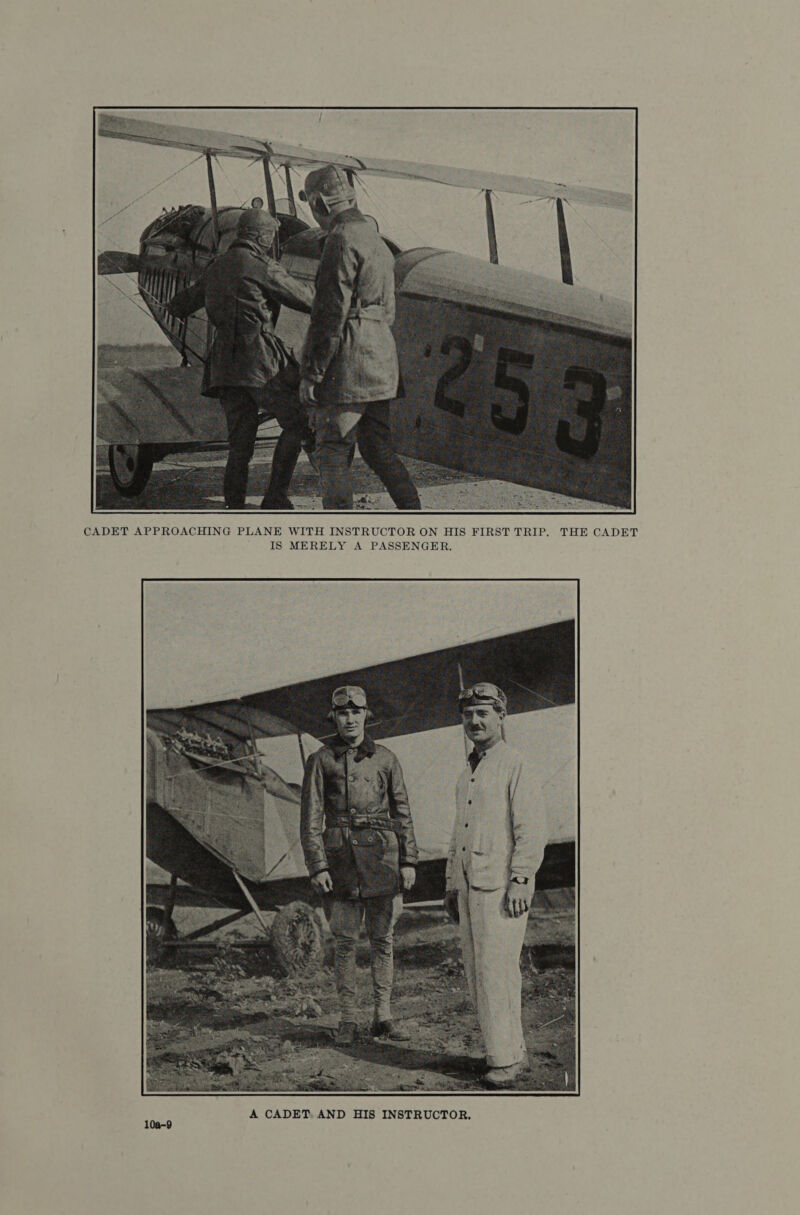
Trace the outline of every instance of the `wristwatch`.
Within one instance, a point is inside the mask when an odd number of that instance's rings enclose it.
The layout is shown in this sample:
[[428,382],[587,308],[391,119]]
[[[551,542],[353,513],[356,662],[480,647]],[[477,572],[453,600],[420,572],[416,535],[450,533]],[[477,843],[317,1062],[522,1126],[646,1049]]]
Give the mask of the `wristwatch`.
[[519,876],[512,876],[510,880],[513,883],[523,885],[528,885],[528,878],[524,878]]

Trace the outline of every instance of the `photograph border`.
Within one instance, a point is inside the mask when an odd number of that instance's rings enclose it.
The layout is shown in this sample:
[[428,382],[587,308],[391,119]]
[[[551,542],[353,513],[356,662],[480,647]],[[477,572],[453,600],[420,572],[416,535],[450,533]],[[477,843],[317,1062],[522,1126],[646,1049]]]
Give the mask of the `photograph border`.
[[[637,348],[638,324],[638,206],[639,184],[639,105],[487,106],[397,105],[375,106],[352,105],[313,107],[306,105],[279,105],[265,108],[290,111],[318,108],[342,111],[440,111],[444,110],[519,111],[630,111],[634,119],[633,156],[633,270],[631,368],[631,508],[601,509],[587,511],[594,517],[631,517],[637,515],[638,461],[638,371]],[[102,111],[120,109],[138,110],[142,112],[170,110],[175,111],[222,108],[233,111],[259,109],[253,106],[232,106],[216,107],[202,104],[127,106],[123,103],[95,104],[92,109],[92,341],[90,464],[90,513],[105,516],[124,515],[126,510],[97,507],[97,456],[96,409],[97,381],[97,225],[96,203],[97,183],[97,116]],[[439,510],[426,508],[413,513],[417,515],[452,517],[457,514],[473,517],[512,514],[529,518],[567,516],[574,519],[582,514],[581,510],[474,509],[470,510]],[[157,508],[132,512],[146,517],[176,514],[207,517],[225,511],[221,505],[217,511],[200,508]],[[393,509],[377,509],[366,512],[371,516],[395,515]],[[250,513],[245,510],[224,512],[237,515]],[[316,515],[320,512],[297,512]]]
[[[436,1099],[483,1098],[575,1098],[581,1095],[581,797],[581,579],[553,577],[502,578],[411,578],[393,577],[381,579],[354,576],[318,578],[214,577],[142,578],[140,584],[140,703],[141,725],[140,756],[140,905],[139,909],[141,1008],[141,1096],[147,1098],[235,1098],[272,1096],[292,1100],[298,1097],[325,1098],[343,1097],[370,1100],[389,1097]],[[290,1090],[250,1089],[237,1092],[212,1091],[194,1092],[175,1091],[155,1092],[147,1089],[147,1020],[145,912],[147,901],[146,865],[146,780],[145,621],[145,588],[148,583],[217,583],[260,582],[284,585],[288,583],[375,583],[458,583],[573,583],[575,592],[575,639],[574,643],[576,724],[575,729],[576,767],[575,914],[575,1088],[566,1091],[526,1090],[497,1091],[460,1089],[420,1091],[392,1090],[333,1090],[322,1094],[317,1090],[294,1089]]]

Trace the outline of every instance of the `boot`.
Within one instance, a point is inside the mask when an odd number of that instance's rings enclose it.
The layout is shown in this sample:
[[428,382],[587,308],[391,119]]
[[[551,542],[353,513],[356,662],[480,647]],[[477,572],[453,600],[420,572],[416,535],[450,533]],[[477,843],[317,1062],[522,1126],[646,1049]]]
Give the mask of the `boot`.
[[283,430],[277,442],[273,455],[270,478],[261,506],[262,510],[290,510],[294,509],[288,494],[291,481],[301,449],[301,432],[291,427]]
[[353,1046],[355,1042],[357,1034],[357,1026],[355,1022],[347,1021],[342,1021],[339,1025],[336,1031],[335,1038],[335,1045]]
[[402,1042],[410,1041],[411,1035],[407,1030],[392,1020],[376,1020],[372,1022],[371,1031],[372,1038],[385,1038],[391,1041]]
[[290,498],[286,496],[280,499],[273,499],[268,493],[262,500],[260,507],[261,510],[279,511],[284,510],[295,510],[294,506]]

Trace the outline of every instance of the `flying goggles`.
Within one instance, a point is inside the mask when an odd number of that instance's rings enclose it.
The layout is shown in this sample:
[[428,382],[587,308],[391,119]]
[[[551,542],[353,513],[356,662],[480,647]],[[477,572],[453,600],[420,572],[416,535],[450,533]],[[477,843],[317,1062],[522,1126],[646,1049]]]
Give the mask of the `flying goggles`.
[[351,685],[347,685],[335,689],[331,698],[331,705],[333,709],[342,708],[349,706],[366,709],[367,705],[367,699],[366,694],[361,687]]
[[469,705],[485,703],[493,704],[497,708],[505,710],[507,706],[506,694],[495,683],[481,682],[462,690],[458,697],[459,710]]

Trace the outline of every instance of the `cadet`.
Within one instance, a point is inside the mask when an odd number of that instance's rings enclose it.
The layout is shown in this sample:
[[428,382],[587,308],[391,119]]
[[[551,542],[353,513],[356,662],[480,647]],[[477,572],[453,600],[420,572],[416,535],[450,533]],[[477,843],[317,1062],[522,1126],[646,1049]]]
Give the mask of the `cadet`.
[[527,1066],[527,1052],[522,1030],[520,957],[534,888],[535,876],[543,858],[547,827],[540,786],[529,758],[524,758],[503,741],[503,722],[508,708],[504,692],[492,683],[480,683],[460,693],[459,706],[463,727],[474,747],[456,786],[456,813],[447,862],[445,908],[459,924],[462,955],[469,989],[485,1044],[484,1079],[491,1088],[506,1088]]
[[225,508],[245,508],[248,473],[262,409],[276,418],[283,429],[274,451],[269,484],[261,504],[261,509],[293,509],[287,493],[301,448],[306,419],[303,411],[299,409],[291,382],[292,369],[297,377],[297,367],[291,353],[274,331],[274,317],[280,304],[308,313],[314,296],[310,287],[284,270],[269,254],[278,225],[272,216],[262,210],[248,209],[239,218],[235,242],[211,263],[197,282],[174,297],[168,308],[176,317],[184,317],[204,306],[216,331],[203,378],[202,395],[220,398],[228,428],[229,452],[224,479]]
[[340,1007],[340,1020],[336,1038],[337,1044],[352,1045],[356,1034],[356,946],[363,918],[370,944],[374,1013],[371,1032],[374,1037],[406,1042],[410,1035],[392,1020],[390,1004],[393,976],[393,928],[402,908],[402,891],[413,887],[418,854],[403,775],[397,756],[365,734],[365,723],[371,715],[363,688],[344,685],[333,692],[329,717],[336,725],[338,739],[309,756],[305,771],[301,803],[301,843],[313,887],[321,896],[335,943],[335,978]]
[[351,467],[356,441],[362,457],[383,483],[398,509],[420,509],[420,500],[405,466],[392,449],[390,431],[390,403],[397,393],[399,372],[396,348],[391,329],[395,314],[394,263],[392,254],[379,235],[375,222],[357,209],[354,190],[345,173],[332,164],[308,174],[301,197],[309,203],[315,220],[327,234],[317,275],[315,298],[301,365],[300,401],[311,409],[317,437],[317,455],[325,509],[352,510],[353,501]]

